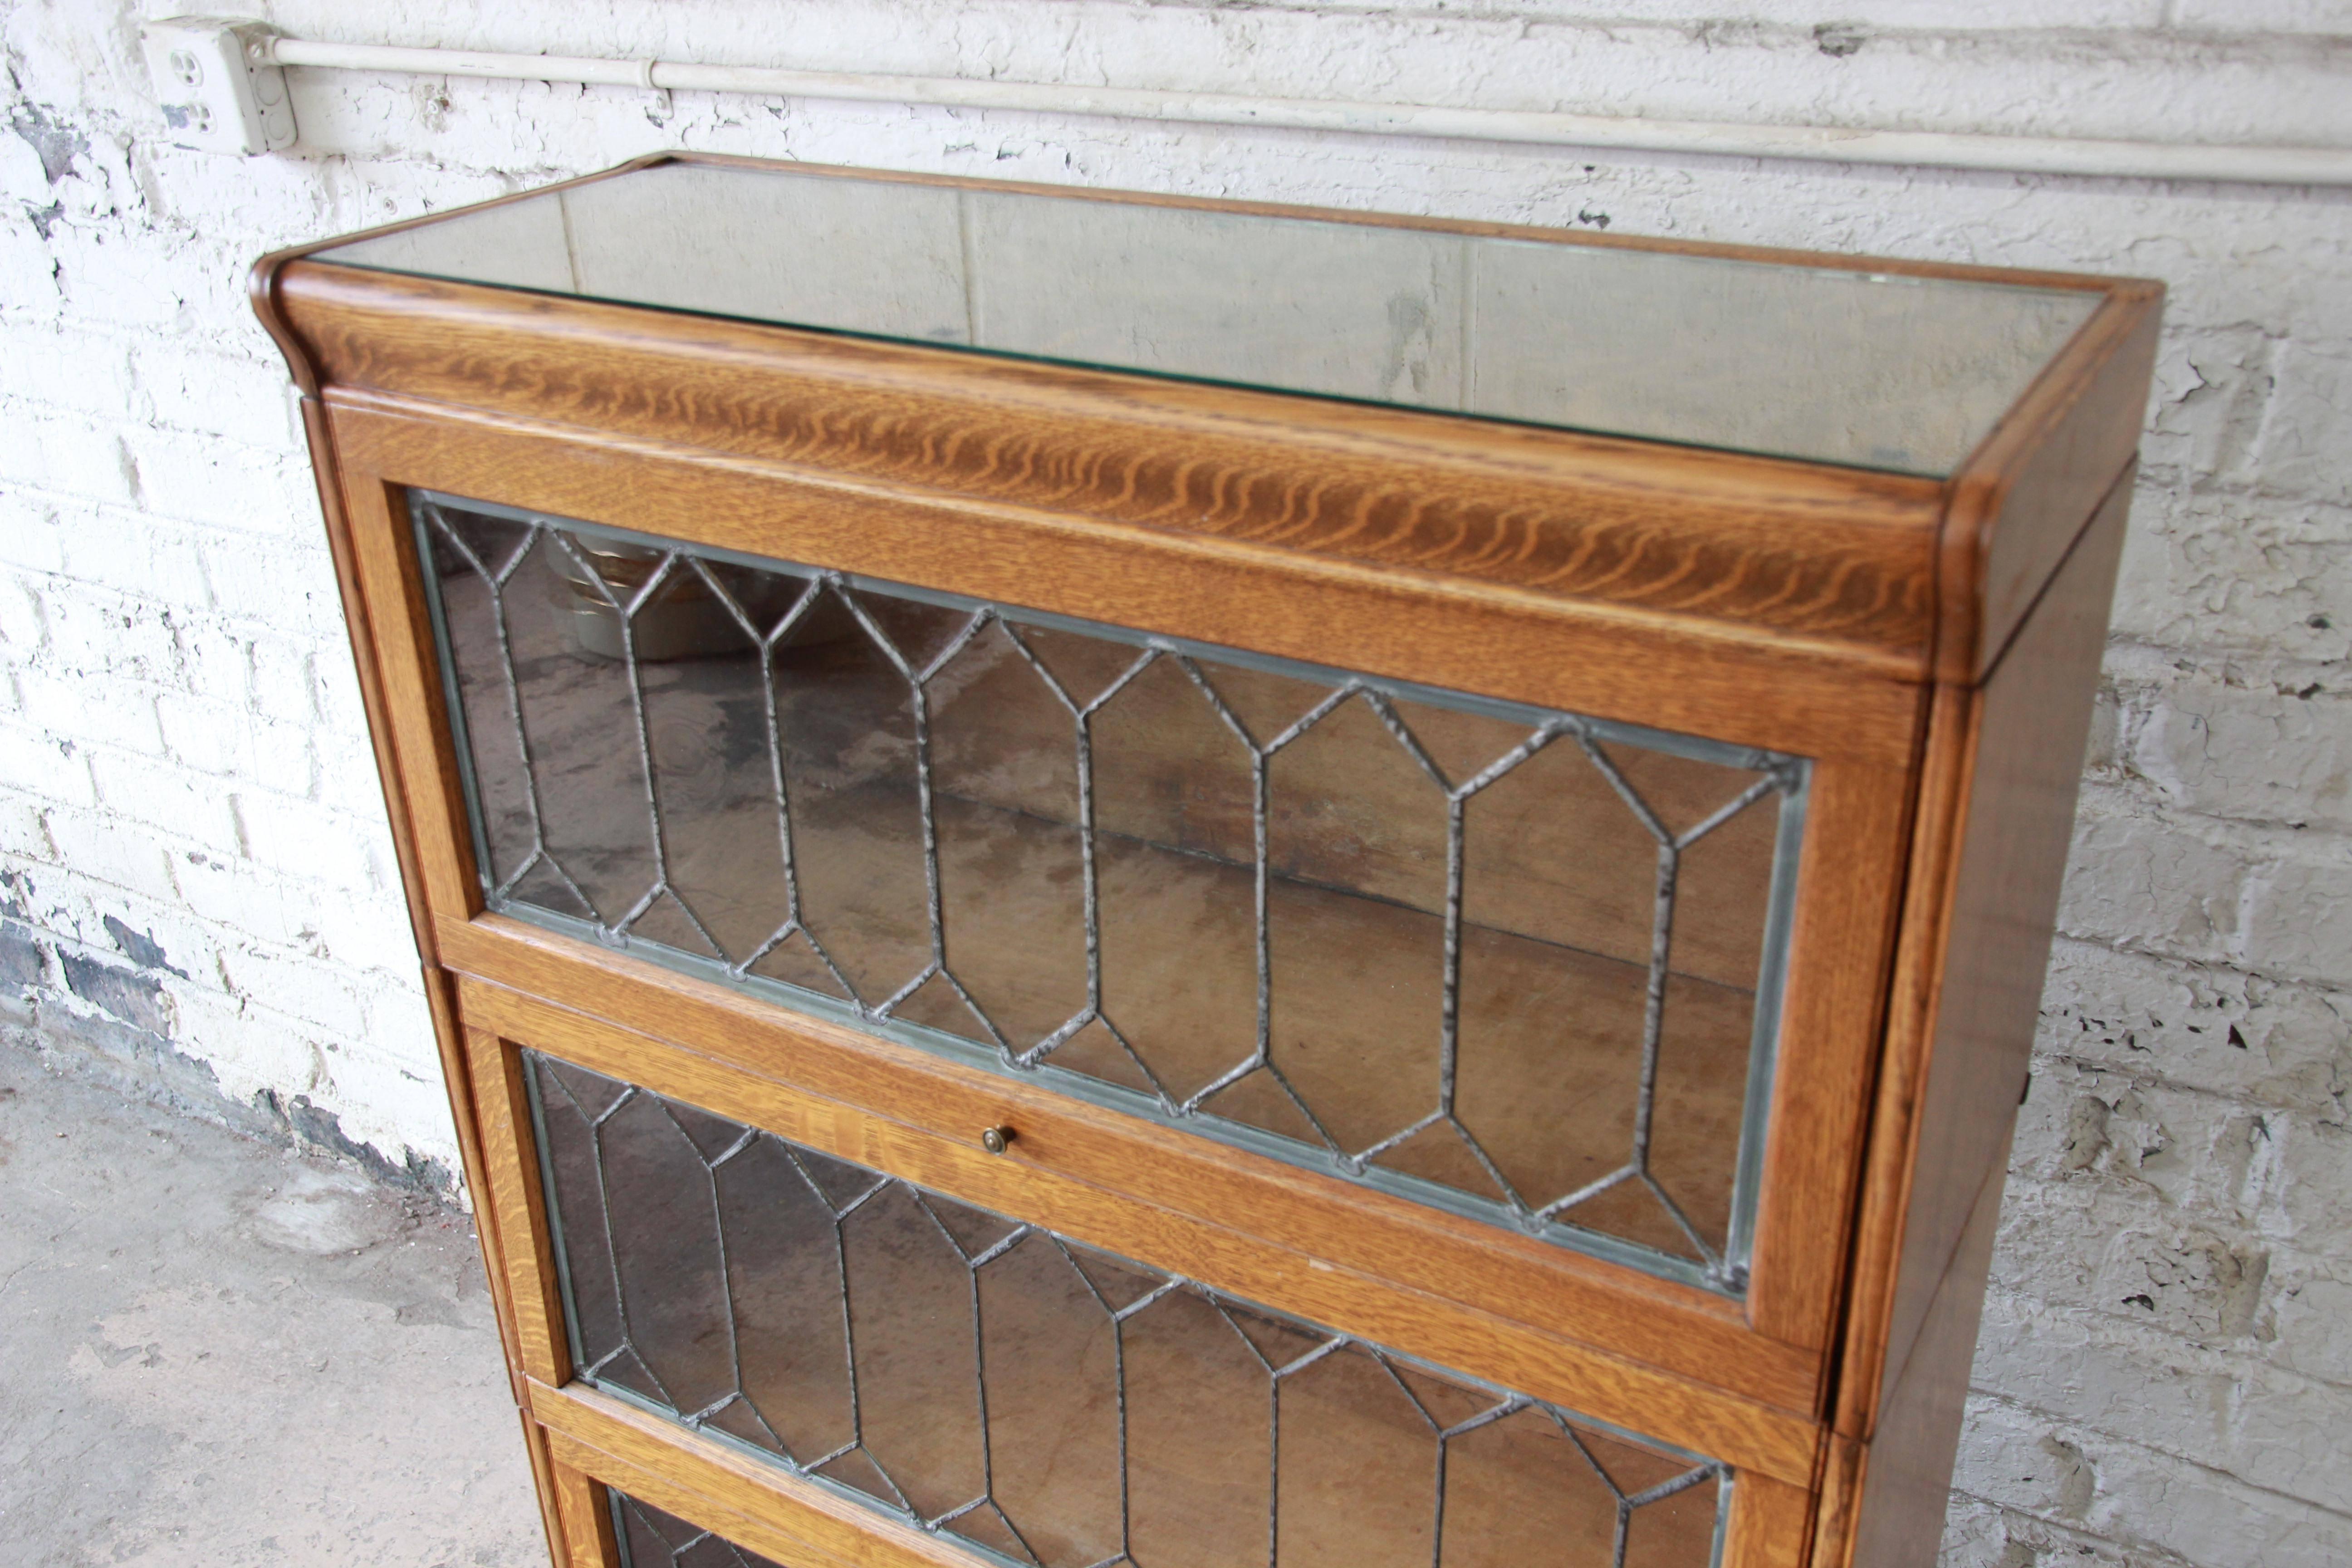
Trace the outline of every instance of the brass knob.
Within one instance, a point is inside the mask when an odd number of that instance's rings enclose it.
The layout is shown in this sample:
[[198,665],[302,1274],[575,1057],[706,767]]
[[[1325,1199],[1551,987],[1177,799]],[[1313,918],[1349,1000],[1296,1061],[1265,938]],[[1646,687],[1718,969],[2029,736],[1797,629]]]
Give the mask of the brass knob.
[[981,1135],[982,1145],[989,1153],[1002,1155],[1017,1138],[1014,1130],[1008,1126],[999,1125],[986,1128]]

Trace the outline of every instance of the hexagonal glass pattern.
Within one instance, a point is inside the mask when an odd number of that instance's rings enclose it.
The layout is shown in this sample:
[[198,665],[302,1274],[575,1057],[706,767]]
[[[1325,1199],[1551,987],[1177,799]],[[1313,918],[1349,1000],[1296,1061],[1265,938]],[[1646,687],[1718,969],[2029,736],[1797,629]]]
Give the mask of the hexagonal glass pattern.
[[787,1568],[771,1559],[753,1552],[641,1500],[610,1489],[606,1489],[623,1568]]
[[577,1374],[991,1560],[1049,1568],[1703,1568],[1714,1563],[1731,1473],[1721,1464],[1623,1434],[1544,1403],[971,1206],[538,1053],[524,1053]]
[[1731,1291],[1743,1288],[1759,1131],[1769,1081],[1806,768],[1802,760],[1216,648],[423,494],[414,500],[489,906],[920,1045],[1413,1198]]

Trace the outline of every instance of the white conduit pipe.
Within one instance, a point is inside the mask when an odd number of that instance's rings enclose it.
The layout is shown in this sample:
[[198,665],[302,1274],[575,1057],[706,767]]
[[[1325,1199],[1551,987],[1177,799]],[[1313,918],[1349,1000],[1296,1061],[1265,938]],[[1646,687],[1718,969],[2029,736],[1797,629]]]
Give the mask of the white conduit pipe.
[[883,74],[818,71],[328,43],[280,37],[265,44],[268,62],[282,66],[899,103],[1384,135],[1433,137],[1583,148],[2109,177],[2315,185],[2352,185],[2352,150],[2317,147],[2213,145],[1654,120],[1555,112],[1307,100]]

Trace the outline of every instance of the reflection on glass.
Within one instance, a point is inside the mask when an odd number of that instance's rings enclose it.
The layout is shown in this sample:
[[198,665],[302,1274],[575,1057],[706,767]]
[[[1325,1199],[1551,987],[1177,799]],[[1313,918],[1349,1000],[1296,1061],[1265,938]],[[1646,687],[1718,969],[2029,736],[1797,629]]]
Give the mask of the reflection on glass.
[[1736,1176],[1757,1103],[1750,1062],[1774,1022],[1757,1001],[1780,960],[1771,928],[1794,836],[1781,822],[1803,767],[1787,759],[1207,650],[791,568],[753,566],[565,524],[419,500],[479,818],[488,900],[744,984],[782,983],[868,1024],[961,1048],[1140,1110],[1580,1246],[1604,1237],[1737,1289],[1744,1256]]
[[827,174],[820,171],[671,163],[448,217],[317,253],[341,264],[954,347],[1939,476],[1962,459],[2098,304],[2098,293],[1298,217]]
[[1550,1405],[1232,1298],[542,1056],[526,1053],[578,1373],[966,1545],[1036,1568],[1084,1568],[1120,1562],[1243,1568],[1524,1568],[1528,1563],[1697,1568],[1711,1564],[1727,1472],[1722,1466],[1608,1430]]
[[785,1568],[768,1558],[751,1552],[641,1500],[607,1489],[622,1568]]

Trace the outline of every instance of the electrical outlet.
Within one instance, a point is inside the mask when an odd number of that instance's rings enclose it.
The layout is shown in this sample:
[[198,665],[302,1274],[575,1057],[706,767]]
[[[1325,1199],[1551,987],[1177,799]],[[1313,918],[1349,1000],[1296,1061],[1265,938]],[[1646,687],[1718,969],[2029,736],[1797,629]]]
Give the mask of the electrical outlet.
[[192,149],[248,155],[284,150],[296,142],[297,128],[282,70],[270,62],[268,43],[276,31],[265,23],[239,18],[178,16],[147,21],[141,26],[143,48],[171,141]]

